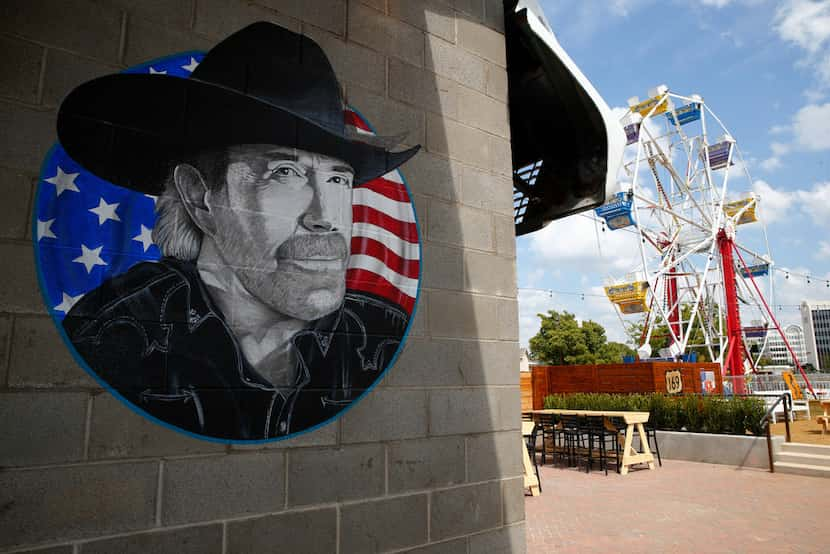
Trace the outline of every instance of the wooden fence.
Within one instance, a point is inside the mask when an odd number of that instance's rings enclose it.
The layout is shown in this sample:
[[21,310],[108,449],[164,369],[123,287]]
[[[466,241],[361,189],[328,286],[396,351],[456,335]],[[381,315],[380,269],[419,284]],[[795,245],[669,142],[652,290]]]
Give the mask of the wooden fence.
[[[722,394],[723,390],[721,366],[715,363],[645,362],[601,365],[531,366],[531,385],[533,410],[543,408],[544,397],[550,394],[584,392],[621,393],[667,392],[666,373],[680,370],[682,385],[682,393],[703,393],[701,372],[712,372],[715,382],[714,394]],[[524,409],[524,391],[522,403]]]

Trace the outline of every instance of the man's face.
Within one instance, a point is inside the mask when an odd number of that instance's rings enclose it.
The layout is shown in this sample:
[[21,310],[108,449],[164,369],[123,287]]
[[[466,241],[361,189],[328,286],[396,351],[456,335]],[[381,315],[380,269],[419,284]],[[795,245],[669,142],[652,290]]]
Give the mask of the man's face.
[[230,149],[224,187],[208,186],[217,192],[211,194],[210,208],[215,226],[214,240],[224,261],[234,272],[249,292],[276,311],[309,322],[331,313],[341,306],[345,292],[345,277],[349,255],[352,223],[352,195],[353,169],[341,160],[305,151],[269,145],[244,145]]

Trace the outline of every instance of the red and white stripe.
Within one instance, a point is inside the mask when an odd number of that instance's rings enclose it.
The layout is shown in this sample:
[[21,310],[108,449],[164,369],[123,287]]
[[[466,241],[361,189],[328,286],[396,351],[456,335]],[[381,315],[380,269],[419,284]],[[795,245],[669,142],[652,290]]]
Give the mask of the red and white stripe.
[[[353,221],[350,259],[347,274],[347,289],[368,292],[390,300],[412,314],[417,293],[420,264],[420,246],[414,210],[400,172],[396,170],[381,177],[357,186],[353,189]],[[373,134],[367,123],[356,112],[346,109],[345,116],[346,124],[353,127],[358,133]]]

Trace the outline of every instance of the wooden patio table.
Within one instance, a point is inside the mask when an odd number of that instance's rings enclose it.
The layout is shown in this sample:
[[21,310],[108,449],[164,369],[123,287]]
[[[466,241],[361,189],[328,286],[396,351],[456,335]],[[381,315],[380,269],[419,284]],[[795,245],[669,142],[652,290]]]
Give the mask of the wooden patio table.
[[[650,450],[643,423],[648,422],[650,412],[615,411],[573,410],[561,409],[543,409],[522,412],[533,415],[570,415],[600,417],[605,418],[605,424],[610,429],[616,431],[616,428],[606,419],[614,417],[622,419],[626,424],[626,430],[622,448],[622,456],[620,472],[623,476],[627,474],[630,466],[639,463],[647,463],[649,469],[655,469],[653,456]],[[635,428],[639,435],[642,451],[637,451],[632,445]]]

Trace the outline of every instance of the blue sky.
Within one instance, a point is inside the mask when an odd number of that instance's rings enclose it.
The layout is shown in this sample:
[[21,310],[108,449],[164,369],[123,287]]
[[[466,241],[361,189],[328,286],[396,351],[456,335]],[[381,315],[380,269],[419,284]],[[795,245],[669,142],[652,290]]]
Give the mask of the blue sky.
[[[759,212],[766,224],[772,258],[780,271],[775,273],[775,313],[782,324],[800,321],[796,304],[805,299],[830,301],[830,76],[830,0],[540,0],[558,40],[612,108],[624,109],[630,96],[647,97],[647,90],[663,83],[679,94],[700,94],[731,131],[746,159],[752,182],[737,182],[735,189],[751,190],[760,196]],[[520,290],[520,340],[523,346],[538,329],[537,312],[567,309],[581,319],[592,319],[603,324],[612,340],[623,340],[622,326],[601,288],[606,277],[619,277],[634,265],[631,234],[622,231],[598,233],[591,219],[575,216],[555,222],[542,231],[518,239],[518,275]],[[758,224],[739,227],[738,241],[750,244],[761,237]]]

